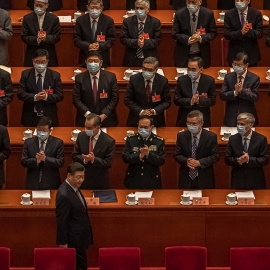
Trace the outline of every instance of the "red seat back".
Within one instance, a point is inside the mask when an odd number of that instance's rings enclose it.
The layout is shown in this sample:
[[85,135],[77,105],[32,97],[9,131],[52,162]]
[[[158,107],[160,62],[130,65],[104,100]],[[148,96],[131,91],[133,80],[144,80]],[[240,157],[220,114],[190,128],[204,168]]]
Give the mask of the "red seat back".
[[10,250],[9,248],[1,247],[0,248],[0,269],[3,270],[9,270],[10,268]]

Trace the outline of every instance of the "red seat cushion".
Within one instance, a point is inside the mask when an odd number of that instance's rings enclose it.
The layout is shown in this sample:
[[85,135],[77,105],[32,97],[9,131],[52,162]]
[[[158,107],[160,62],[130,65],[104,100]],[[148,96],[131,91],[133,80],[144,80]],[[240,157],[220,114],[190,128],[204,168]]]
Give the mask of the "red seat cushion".
[[10,268],[10,250],[9,248],[1,247],[0,248],[0,269],[3,270],[9,270]]

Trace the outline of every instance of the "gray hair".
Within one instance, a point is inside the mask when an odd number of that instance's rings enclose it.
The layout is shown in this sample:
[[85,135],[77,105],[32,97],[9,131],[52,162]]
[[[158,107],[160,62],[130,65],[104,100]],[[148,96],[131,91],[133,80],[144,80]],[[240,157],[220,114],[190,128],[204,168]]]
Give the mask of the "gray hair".
[[204,66],[204,62],[202,58],[200,57],[192,57],[187,61],[190,62],[197,62],[199,68],[202,68]]
[[88,5],[93,4],[101,4],[99,5],[103,6],[103,0],[88,0]]
[[94,126],[96,127],[101,125],[101,118],[97,115],[93,113],[91,113],[86,116],[86,120],[88,121],[92,119],[94,119]]
[[147,57],[143,62],[143,64],[154,64],[154,68],[157,69],[159,66],[159,60],[158,62],[157,58],[153,57]]
[[150,1],[148,0],[136,0],[135,4],[135,8],[137,4],[143,5],[145,7],[150,9]]
[[187,116],[187,118],[192,118],[196,117],[197,118],[199,122],[203,122],[203,114],[198,110],[193,110],[195,111],[191,111]]
[[246,124],[251,124],[253,126],[255,122],[255,117],[250,113],[242,113],[237,116],[237,120],[244,119],[245,119]]

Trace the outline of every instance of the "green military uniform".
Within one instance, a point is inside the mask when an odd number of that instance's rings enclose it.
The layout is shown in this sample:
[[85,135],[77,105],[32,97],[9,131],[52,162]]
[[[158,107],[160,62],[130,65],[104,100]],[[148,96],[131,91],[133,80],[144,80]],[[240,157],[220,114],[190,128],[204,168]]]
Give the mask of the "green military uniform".
[[[129,164],[125,178],[124,184],[127,188],[132,189],[158,189],[162,188],[161,174],[160,173],[159,166],[163,165],[165,161],[164,139],[152,133],[151,133],[149,137],[145,140],[138,134],[128,137],[126,143],[122,157],[123,157],[124,162]],[[149,149],[149,155],[141,160],[140,157],[140,148],[144,148],[144,145],[147,145]]]

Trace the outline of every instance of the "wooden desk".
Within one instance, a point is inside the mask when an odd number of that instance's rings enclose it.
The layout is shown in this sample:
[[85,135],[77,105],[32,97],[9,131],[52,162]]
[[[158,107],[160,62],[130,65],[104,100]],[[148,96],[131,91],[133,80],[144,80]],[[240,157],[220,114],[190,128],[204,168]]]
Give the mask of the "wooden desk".
[[[152,10],[149,14],[160,19],[162,26],[162,40],[158,49],[158,53],[160,58],[160,65],[165,66],[174,66],[173,54],[175,46],[175,42],[172,38],[171,33],[173,16],[174,10]],[[60,66],[78,66],[78,49],[74,46],[73,41],[74,27],[75,23],[61,23],[61,41],[56,46]],[[23,60],[25,47],[21,39],[21,24],[20,19],[30,11],[27,10],[11,10],[10,12],[14,31],[14,35],[9,44],[10,66],[23,66]],[[123,20],[123,16],[127,12],[124,10],[109,10],[104,12],[104,14],[111,16],[114,20],[116,27],[116,33],[117,39],[112,49],[112,66],[122,66],[122,61],[124,52],[124,48],[120,41],[121,28]],[[223,23],[217,23],[218,35],[215,40],[211,42],[212,60],[212,66],[221,66],[221,40],[224,32],[223,27]],[[265,44],[265,37],[259,40],[260,48],[262,56],[265,55],[269,52],[269,48]],[[55,15],[71,15],[73,18],[75,10],[62,10],[54,12]],[[270,59],[267,57],[263,57],[263,60],[258,64],[261,66],[270,66]],[[214,10],[216,21],[219,17],[219,10]],[[269,23],[265,21],[263,22],[264,28],[264,33],[266,33],[266,29]],[[270,16],[270,11],[264,9],[261,13]]]
[[[93,228],[94,244],[88,251],[89,266],[98,267],[98,248],[103,247],[116,247],[133,246],[141,248],[143,267],[158,267],[164,266],[164,249],[169,246],[184,245],[196,245],[208,247],[208,266],[229,266],[229,251],[230,247],[263,246],[269,246],[270,228],[270,191],[264,190],[255,190],[256,206],[228,206],[224,204],[227,195],[232,190],[203,190],[203,196],[210,197],[210,206],[181,206],[179,202],[183,190],[157,190],[152,194],[156,201],[156,206],[125,206],[125,197],[131,191],[123,190],[117,190],[118,203],[104,204],[89,208],[89,213]],[[0,217],[1,231],[0,246],[6,246],[11,248],[11,266],[16,267],[25,267],[33,266],[33,249],[37,247],[52,247],[56,245],[55,191],[51,191],[50,207],[20,206],[20,197],[25,191],[19,191],[0,191]],[[83,191],[85,196],[92,196],[92,191]]]
[[[23,131],[27,128],[19,127],[8,128],[10,136],[12,148],[11,155],[7,161],[7,176],[6,189],[16,190],[25,188],[25,175],[26,171],[20,164],[23,142]],[[163,185],[163,189],[178,189],[179,168],[178,164],[175,162],[174,157],[177,134],[182,128],[173,127],[157,128],[157,134],[165,139],[166,153],[166,159],[165,163],[161,168],[161,172]],[[116,146],[115,155],[110,173],[110,187],[117,189],[124,189],[123,182],[127,166],[122,159],[122,154],[125,143],[124,138],[126,135],[126,131],[130,129],[137,132],[137,128],[124,127],[120,128],[108,128],[106,132],[116,140]],[[225,156],[227,143],[221,140],[220,132],[220,128],[216,127],[213,127],[209,129],[218,135],[218,139],[220,159],[215,165],[216,189],[226,189],[230,187],[230,168],[226,165],[224,160]],[[71,161],[71,155],[74,143],[71,139],[71,133],[74,128],[70,127],[65,127],[61,128],[54,128],[52,135],[60,138],[64,141],[65,149],[64,153],[65,157],[65,165],[60,169],[62,181],[65,180],[67,168]],[[270,143],[270,128],[261,128],[257,127],[256,131],[264,135],[268,138],[268,143]],[[265,167],[267,187],[270,188],[270,165]]]
[[[64,91],[64,100],[58,104],[59,123],[61,127],[70,126],[74,126],[76,113],[76,109],[72,105],[72,94],[74,82],[71,78],[74,76],[74,70],[78,67],[58,67],[60,68],[52,68],[61,73],[61,77]],[[268,92],[269,86],[269,82],[266,78],[266,72],[269,68],[251,68],[248,70],[256,74],[261,77],[260,96],[259,100],[256,104],[259,121],[259,126],[270,126],[270,117],[269,119],[268,114],[269,98]],[[218,72],[222,67],[212,67],[203,71],[204,73],[213,77],[216,79],[216,86],[217,94],[216,105],[211,108],[212,112],[211,116],[212,120],[212,126],[221,126],[223,123],[225,108],[225,102],[221,101],[219,96],[223,81],[217,80]],[[117,109],[119,120],[119,126],[125,126],[129,110],[124,103],[124,98],[128,81],[123,80],[124,71],[127,69],[123,67],[112,67],[105,69],[116,74],[119,87],[120,100]],[[12,80],[14,85],[15,93],[14,99],[10,106],[10,120],[9,125],[13,127],[20,126],[22,107],[23,102],[17,99],[17,91],[19,84],[21,73],[25,68],[18,68],[14,67],[12,70]],[[176,122],[178,107],[174,105],[173,101],[176,82],[175,78],[177,74],[175,67],[162,67],[165,77],[168,78],[171,91],[171,95],[172,103],[170,108],[166,112],[166,125],[172,127],[176,125]],[[225,69],[229,72],[229,68]]]

